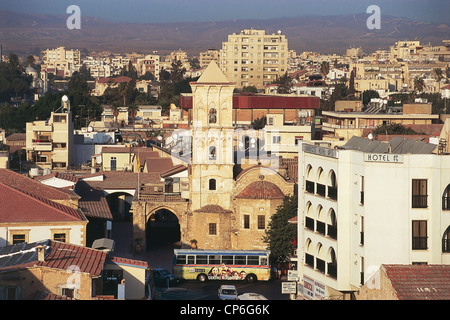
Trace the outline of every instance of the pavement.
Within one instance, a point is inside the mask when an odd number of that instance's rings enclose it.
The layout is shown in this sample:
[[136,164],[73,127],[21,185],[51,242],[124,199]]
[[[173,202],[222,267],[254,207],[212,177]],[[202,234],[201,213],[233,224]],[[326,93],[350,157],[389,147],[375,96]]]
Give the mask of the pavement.
[[111,238],[115,241],[114,254],[115,256],[143,261],[147,261],[150,266],[155,268],[157,267],[166,268],[170,273],[172,269],[173,253],[174,245],[169,243],[162,243],[157,245],[142,253],[133,253],[132,248],[133,241],[132,234],[133,225],[131,221],[113,221],[112,234]]

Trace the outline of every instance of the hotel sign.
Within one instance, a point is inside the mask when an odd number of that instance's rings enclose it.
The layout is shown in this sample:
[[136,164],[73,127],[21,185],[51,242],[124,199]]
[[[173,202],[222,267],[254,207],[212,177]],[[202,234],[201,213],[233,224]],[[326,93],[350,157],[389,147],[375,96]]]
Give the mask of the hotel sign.
[[365,153],[364,156],[364,161],[368,162],[389,163],[403,163],[403,155],[389,154],[381,154],[369,153]]
[[318,146],[313,145],[303,144],[303,151],[307,153],[310,153],[322,156],[330,157],[334,158],[338,158],[338,154],[336,149],[332,149]]

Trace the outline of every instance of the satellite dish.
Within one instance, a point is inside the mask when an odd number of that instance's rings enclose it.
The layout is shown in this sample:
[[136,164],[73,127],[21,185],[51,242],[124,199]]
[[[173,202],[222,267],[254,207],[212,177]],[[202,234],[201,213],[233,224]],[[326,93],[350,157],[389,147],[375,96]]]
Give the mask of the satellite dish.
[[63,103],[64,102],[67,102],[69,99],[65,94],[62,98]]
[[368,138],[371,140],[373,140],[373,134],[371,133],[369,133]]
[[93,131],[93,127],[89,126],[88,128],[88,132],[92,132]]

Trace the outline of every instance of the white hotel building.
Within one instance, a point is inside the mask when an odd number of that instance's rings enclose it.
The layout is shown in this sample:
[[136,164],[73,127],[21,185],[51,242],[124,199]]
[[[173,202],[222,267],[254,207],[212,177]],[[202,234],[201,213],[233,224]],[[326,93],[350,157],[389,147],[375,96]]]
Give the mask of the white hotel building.
[[298,255],[298,279],[303,288],[303,296],[308,299],[351,299],[353,295],[379,268],[381,264],[450,264],[450,155],[435,154],[436,145],[396,137],[388,143],[353,136],[343,147],[336,149],[326,148],[301,142],[299,156]]

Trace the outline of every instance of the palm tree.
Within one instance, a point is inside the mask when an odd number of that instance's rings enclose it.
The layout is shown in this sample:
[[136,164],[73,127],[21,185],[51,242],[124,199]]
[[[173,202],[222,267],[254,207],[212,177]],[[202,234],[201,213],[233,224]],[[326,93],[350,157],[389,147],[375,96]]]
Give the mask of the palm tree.
[[438,89],[440,93],[440,81],[442,80],[443,76],[443,72],[441,68],[436,68],[433,70],[434,76],[439,85],[439,89]]
[[419,93],[423,91],[424,87],[424,82],[423,78],[417,77],[414,80],[414,87]]
[[117,123],[117,118],[119,114],[120,110],[120,103],[116,101],[114,101],[111,106],[111,111],[113,112],[114,118],[114,123]]
[[325,82],[326,77],[330,71],[330,67],[329,62],[325,61],[324,60],[321,64],[320,69],[321,74],[323,75],[324,80]]
[[131,103],[127,108],[128,114],[132,117],[133,131],[134,129],[135,119],[137,112],[139,109],[138,105],[134,103]]

